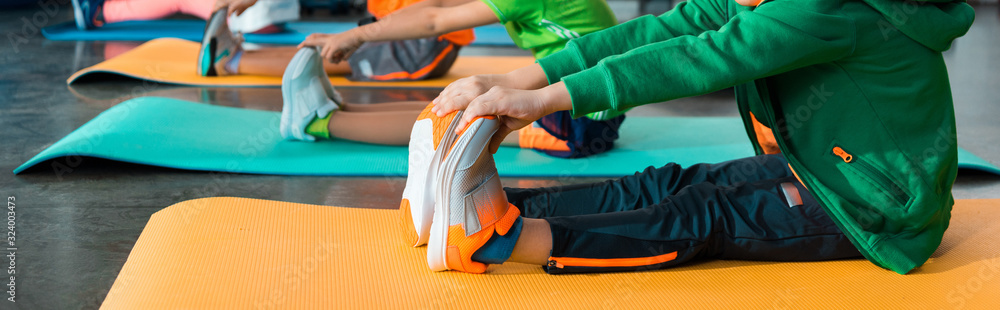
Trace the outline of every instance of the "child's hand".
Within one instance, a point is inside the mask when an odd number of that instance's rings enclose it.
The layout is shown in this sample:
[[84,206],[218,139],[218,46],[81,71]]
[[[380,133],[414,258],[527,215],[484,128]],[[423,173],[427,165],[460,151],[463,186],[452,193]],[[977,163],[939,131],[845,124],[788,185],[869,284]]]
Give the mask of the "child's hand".
[[463,128],[476,117],[481,116],[497,115],[500,122],[500,127],[491,139],[489,151],[495,153],[506,136],[511,133],[530,124],[550,112],[540,90],[522,90],[506,88],[498,86],[475,98],[469,104],[457,126]]
[[248,8],[255,4],[257,0],[216,0],[214,5],[213,12],[224,8],[228,10],[228,15],[232,15],[235,12],[237,16],[241,14]]
[[323,58],[328,60],[332,63],[338,63],[347,59],[362,45],[362,41],[350,32],[346,32],[338,34],[320,34],[318,33],[309,35],[303,42],[299,44],[298,48],[302,48],[308,46],[313,46],[320,47],[320,54]]
[[464,109],[477,97],[488,92],[494,87],[499,86],[507,86],[505,82],[505,75],[499,74],[494,74],[490,75],[477,75],[463,78],[449,84],[433,101],[434,105],[431,111],[442,117],[454,111]]

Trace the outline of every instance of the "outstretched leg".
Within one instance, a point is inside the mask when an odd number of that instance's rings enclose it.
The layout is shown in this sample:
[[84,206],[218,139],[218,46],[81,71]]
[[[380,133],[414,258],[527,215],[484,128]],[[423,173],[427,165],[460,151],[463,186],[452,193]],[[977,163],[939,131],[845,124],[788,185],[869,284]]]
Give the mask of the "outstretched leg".
[[[520,249],[529,253],[550,250],[550,256],[544,264],[548,273],[633,271],[665,268],[699,259],[718,259],[792,261],[814,261],[858,257],[860,254],[806,189],[793,176],[735,184],[731,186],[702,183],[688,186],[658,203],[642,209],[609,213],[545,218],[551,228],[551,249]],[[535,255],[529,263],[539,263]],[[529,241],[538,237],[525,236]],[[511,257],[520,258],[526,256],[519,254]]]
[[161,19],[179,13],[191,15],[204,19],[208,19],[212,12],[214,1],[192,0],[121,0],[115,1],[104,1],[103,12],[104,21],[110,23],[133,20],[148,20]]
[[684,168],[672,162],[660,168],[649,167],[642,172],[616,179],[596,183],[540,188],[504,188],[508,201],[519,207],[525,217],[535,218],[603,213],[640,209],[660,202],[685,187],[705,182],[725,186],[754,181],[792,176],[787,163],[781,155],[763,155],[713,164],[699,164]]
[[[237,74],[250,75],[275,76],[282,76],[288,65],[291,60],[298,51],[296,47],[267,47],[256,50],[245,50],[238,64]],[[350,66],[347,62],[343,62],[336,64],[323,60],[323,68],[328,75],[345,75],[351,72]]]
[[401,101],[399,102],[389,102],[368,104],[342,103],[342,110],[354,112],[372,112],[395,111],[417,111],[418,113],[424,109],[429,104],[425,101]]
[[329,120],[328,128],[330,137],[360,142],[388,145],[408,145],[413,124],[420,112],[419,110],[382,111],[372,112],[352,112],[344,110],[334,112]]

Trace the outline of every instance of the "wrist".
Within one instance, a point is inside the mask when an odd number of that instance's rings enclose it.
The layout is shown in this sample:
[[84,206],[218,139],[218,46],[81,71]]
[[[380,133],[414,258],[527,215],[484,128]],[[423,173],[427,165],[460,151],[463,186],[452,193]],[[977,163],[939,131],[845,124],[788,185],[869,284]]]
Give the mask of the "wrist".
[[544,106],[546,109],[546,113],[549,114],[559,111],[572,110],[573,107],[571,98],[567,88],[562,82],[549,85],[537,90]]
[[362,44],[370,40],[368,27],[372,24],[368,24],[366,25],[357,27],[347,31],[342,34],[345,35],[357,45]]
[[519,89],[524,89],[529,90],[540,89],[549,85],[544,73],[538,63],[523,67],[502,75],[506,84],[505,87]]

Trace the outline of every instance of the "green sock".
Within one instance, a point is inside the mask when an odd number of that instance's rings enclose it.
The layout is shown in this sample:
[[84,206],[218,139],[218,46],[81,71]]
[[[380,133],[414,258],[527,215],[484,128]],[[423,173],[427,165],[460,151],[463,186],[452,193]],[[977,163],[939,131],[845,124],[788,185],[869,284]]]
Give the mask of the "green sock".
[[333,112],[330,112],[326,117],[322,118],[315,118],[306,126],[305,133],[309,134],[318,138],[330,139],[330,135],[328,126]]

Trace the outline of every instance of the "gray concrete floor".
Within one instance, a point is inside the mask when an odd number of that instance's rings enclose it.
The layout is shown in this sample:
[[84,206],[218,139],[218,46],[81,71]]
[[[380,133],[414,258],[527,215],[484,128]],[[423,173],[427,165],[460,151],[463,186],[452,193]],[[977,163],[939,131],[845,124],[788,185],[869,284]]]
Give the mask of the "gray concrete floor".
[[[397,177],[300,177],[245,175],[183,171],[88,159],[68,173],[58,175],[45,167],[16,177],[10,171],[107,108],[132,97],[155,95],[252,109],[281,110],[279,89],[190,88],[122,80],[66,86],[65,79],[76,70],[105,60],[105,49],[126,48],[139,43],[57,42],[44,40],[37,32],[39,28],[69,19],[71,12],[66,6],[51,14],[36,7],[0,11],[0,28],[5,39],[0,44],[0,184],[3,197],[15,197],[17,217],[16,304],[0,301],[0,308],[45,309],[94,308],[99,307],[150,215],[163,207],[189,199],[217,196],[234,196],[360,208],[396,208],[405,180]],[[960,145],[995,164],[1000,164],[1000,102],[1000,81],[996,72],[1000,69],[1000,24],[996,4],[977,7],[977,21],[967,36],[958,40],[946,56],[951,74],[957,113]],[[731,93],[723,92],[637,108],[629,113],[634,116],[737,116]],[[1000,198],[1000,177],[978,173],[962,172],[954,189],[957,198]],[[348,100],[364,103],[431,99],[437,90],[396,91],[373,89],[342,89]],[[584,178],[503,179],[505,186],[547,186],[600,180]],[[515,49],[467,48],[462,54],[528,54]]]

